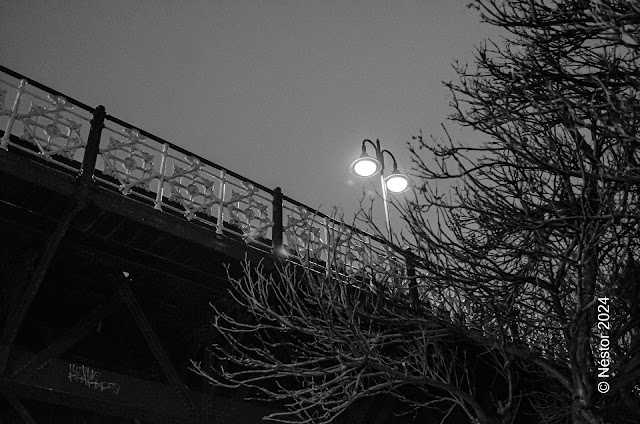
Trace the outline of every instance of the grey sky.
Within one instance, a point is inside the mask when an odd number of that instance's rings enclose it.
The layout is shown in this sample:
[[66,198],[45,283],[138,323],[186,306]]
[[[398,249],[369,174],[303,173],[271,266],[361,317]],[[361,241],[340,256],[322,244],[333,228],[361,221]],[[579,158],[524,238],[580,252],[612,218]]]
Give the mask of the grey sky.
[[409,163],[405,142],[422,128],[426,132],[437,132],[449,112],[448,93],[440,81],[455,78],[450,66],[453,59],[471,60],[473,46],[488,36],[493,29],[480,23],[477,14],[465,8],[466,0],[378,1],[331,0],[323,1],[142,1],[120,0],[98,1],[49,1],[7,0],[0,3],[0,63],[90,105],[104,104],[108,113],[188,149],[238,173],[272,188],[281,185],[285,194],[313,207],[341,205],[348,214],[356,209],[366,182],[351,176],[347,166],[358,154],[363,138],[380,138],[407,170]]

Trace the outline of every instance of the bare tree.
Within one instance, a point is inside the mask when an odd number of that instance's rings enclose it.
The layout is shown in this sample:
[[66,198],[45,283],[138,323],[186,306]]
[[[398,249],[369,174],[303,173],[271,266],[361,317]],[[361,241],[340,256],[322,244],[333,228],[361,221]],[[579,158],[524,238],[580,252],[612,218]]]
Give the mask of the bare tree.
[[[299,266],[281,267],[274,274],[247,266],[244,277],[233,280],[233,296],[244,313],[236,315],[216,309],[219,342],[211,348],[219,363],[212,371],[194,364],[195,370],[220,386],[253,386],[269,396],[287,403],[290,412],[272,414],[270,418],[286,422],[328,423],[359,398],[385,393],[402,400],[411,408],[440,407],[446,413],[459,409],[474,423],[517,423],[529,407],[535,409],[535,423],[637,423],[640,418],[640,283],[637,272],[640,259],[638,188],[640,173],[637,130],[640,123],[640,6],[633,0],[478,0],[474,4],[486,21],[501,28],[504,40],[479,46],[474,67],[457,66],[460,82],[448,84],[453,93],[454,120],[487,138],[482,141],[426,140],[420,135],[411,144],[416,184],[413,198],[398,206],[410,230],[401,240],[412,247],[415,275],[371,253],[365,243],[355,244],[350,234],[334,227],[325,241],[306,231],[307,255],[301,254]],[[488,369],[499,387],[486,396],[479,369]],[[325,254],[325,270],[317,267],[317,253]]]
[[[506,37],[502,43],[487,43],[477,49],[475,67],[456,67],[461,81],[449,84],[454,95],[455,121],[484,135],[487,140],[478,143],[428,140],[419,135],[411,147],[419,185],[415,198],[401,207],[412,237],[405,238],[421,256],[431,284],[436,281],[460,294],[466,301],[467,326],[472,322],[499,346],[518,357],[526,358],[536,370],[558,382],[558,390],[539,407],[544,422],[600,423],[606,420],[637,423],[640,416],[640,282],[636,271],[640,255],[639,161],[640,87],[640,2],[628,0],[516,0],[510,1],[484,0],[474,3],[486,21],[501,28]],[[438,181],[445,180],[452,191],[446,197]],[[431,151],[437,160],[428,161],[422,151]]]
[[364,267],[349,276],[339,271],[342,267],[336,258],[329,272],[306,261],[299,265],[286,265],[271,273],[247,263],[243,277],[233,281],[233,295],[240,311],[236,314],[214,307],[218,340],[210,349],[219,364],[213,369],[204,369],[194,362],[194,370],[217,385],[234,388],[241,386],[253,387],[267,395],[267,399],[286,401],[287,411],[273,413],[268,417],[274,421],[304,423],[329,423],[357,400],[382,394],[393,396],[407,404],[406,414],[424,407],[440,409],[447,416],[457,407],[470,418],[470,422],[497,423],[496,406],[479,400],[477,394],[487,383],[482,378],[491,379],[504,386],[504,399],[499,399],[503,422],[511,422],[515,415],[505,414],[517,410],[517,400],[512,397],[516,383],[512,374],[502,375],[495,371],[497,362],[507,360],[500,351],[490,350],[468,338],[447,320],[436,319],[429,311],[415,310],[402,294],[402,287],[382,293],[376,287],[392,288],[391,278],[398,276],[378,269]]

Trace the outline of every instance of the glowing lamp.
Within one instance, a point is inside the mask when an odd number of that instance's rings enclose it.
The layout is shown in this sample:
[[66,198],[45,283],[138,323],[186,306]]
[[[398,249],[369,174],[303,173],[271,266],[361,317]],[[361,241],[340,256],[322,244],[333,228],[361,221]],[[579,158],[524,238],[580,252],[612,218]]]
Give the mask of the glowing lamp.
[[405,175],[400,173],[396,169],[393,173],[385,178],[385,184],[387,188],[390,192],[397,193],[401,193],[407,191],[409,188],[409,179]]
[[353,161],[350,167],[351,172],[356,175],[362,177],[369,177],[378,173],[382,169],[382,164],[376,159],[369,156],[365,153],[363,153],[360,158]]

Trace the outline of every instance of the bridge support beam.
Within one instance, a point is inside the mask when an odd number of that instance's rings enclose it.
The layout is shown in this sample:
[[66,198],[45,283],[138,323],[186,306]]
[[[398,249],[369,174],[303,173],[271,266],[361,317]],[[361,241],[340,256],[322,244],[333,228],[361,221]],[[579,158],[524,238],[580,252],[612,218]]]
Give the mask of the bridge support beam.
[[122,299],[117,292],[104,305],[100,305],[80,320],[75,326],[70,329],[62,336],[46,347],[29,360],[21,367],[12,373],[12,377],[19,380],[26,380],[32,377],[44,366],[51,360],[60,356],[72,347],[79,341],[93,332],[100,321],[112,314],[122,305]]
[[0,339],[0,376],[4,373],[12,346],[28,310],[36,295],[59,246],[79,208],[78,202],[74,199],[68,206],[63,213],[58,223],[54,232],[48,239],[46,243],[42,254],[28,286],[22,295],[18,297],[17,304],[10,305],[10,311],[5,323],[2,335]]
[[11,305],[12,309],[6,320],[0,340],[0,375],[4,375],[10,352],[18,332],[47,272],[60,244],[67,232],[73,219],[84,206],[89,193],[89,189],[92,179],[99,150],[99,145],[106,112],[104,106],[98,106],[95,110],[88,137],[80,175],[78,177],[76,190],[69,203],[62,214],[52,235],[48,238],[36,269],[26,290],[19,298],[17,304]]
[[135,322],[142,333],[147,343],[164,372],[168,380],[178,397],[186,412],[190,415],[194,415],[196,410],[195,406],[188,394],[187,390],[181,381],[167,354],[147,320],[130,287],[125,283],[119,292],[134,318]]

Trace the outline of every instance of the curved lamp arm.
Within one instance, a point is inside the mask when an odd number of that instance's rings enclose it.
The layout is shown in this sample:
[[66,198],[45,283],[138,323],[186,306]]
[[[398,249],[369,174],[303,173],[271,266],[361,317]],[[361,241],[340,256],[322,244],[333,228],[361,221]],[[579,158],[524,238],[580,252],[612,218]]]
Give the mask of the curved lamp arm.
[[382,167],[380,172],[384,172],[384,153],[386,153],[390,156],[393,161],[393,173],[398,173],[397,162],[394,156],[389,150],[381,148],[381,144],[378,138],[375,143],[369,139],[364,139],[362,143],[362,155],[367,155],[366,146],[368,142],[374,149],[376,156],[376,158],[380,163]]
[[392,173],[399,173],[397,165],[397,162],[394,156],[389,150],[385,149],[380,151],[380,156],[381,160],[380,161],[382,165],[382,173],[384,170],[384,165],[383,154],[386,153],[390,156],[393,161],[393,169]]

